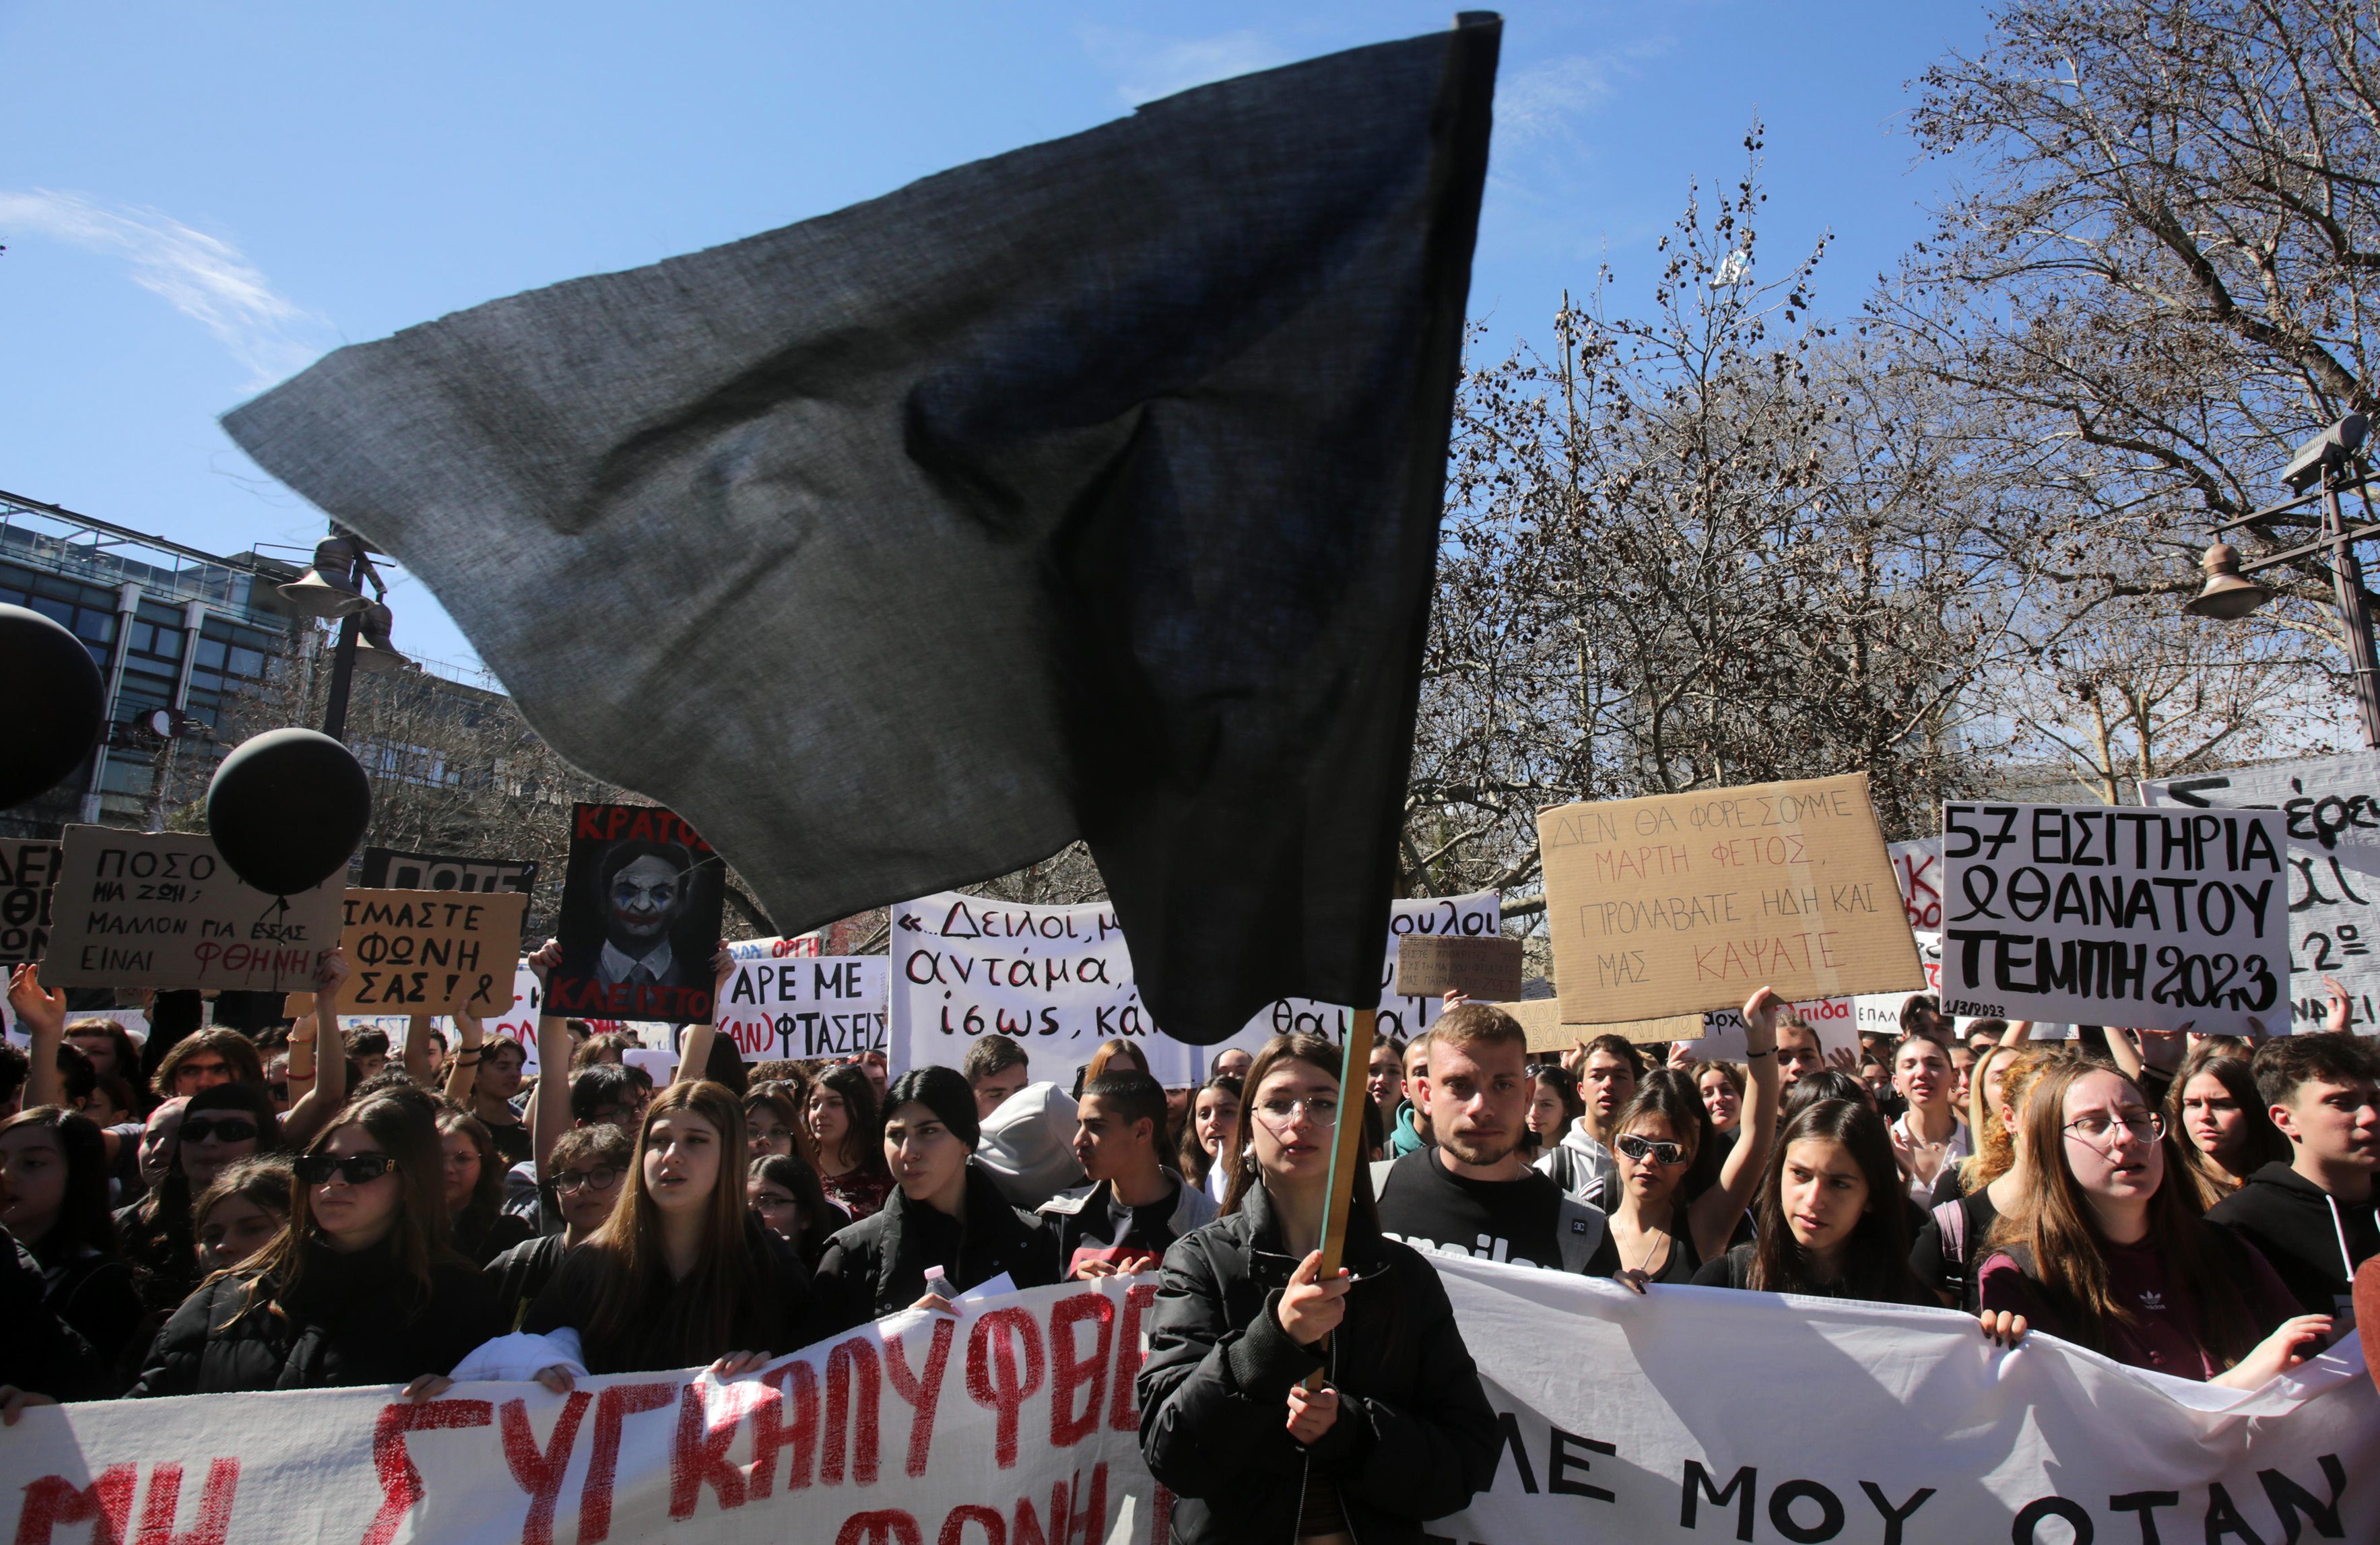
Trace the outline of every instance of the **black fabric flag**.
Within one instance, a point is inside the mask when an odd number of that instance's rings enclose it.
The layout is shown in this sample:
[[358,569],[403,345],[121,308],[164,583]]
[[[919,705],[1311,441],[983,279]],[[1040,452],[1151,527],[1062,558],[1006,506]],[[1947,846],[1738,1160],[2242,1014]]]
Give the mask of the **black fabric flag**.
[[644,269],[557,284],[334,353],[224,420],[256,461],[426,580],[545,738],[576,765],[675,809],[747,878],[784,932],[1023,867],[1082,836],[1100,866],[1155,1022],[1182,1040],[1211,1043],[1282,994],[1361,1005],[1378,1002],[1501,23],[1468,14],[1451,30],[1194,89],[1092,131],[966,165],[851,209]]

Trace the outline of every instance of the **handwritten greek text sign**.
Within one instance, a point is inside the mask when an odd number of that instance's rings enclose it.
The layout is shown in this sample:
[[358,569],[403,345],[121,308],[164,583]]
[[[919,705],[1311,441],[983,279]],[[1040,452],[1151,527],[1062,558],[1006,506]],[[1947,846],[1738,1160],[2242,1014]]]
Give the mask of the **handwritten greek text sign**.
[[59,843],[42,840],[0,839],[0,967],[41,959],[46,948],[50,932],[54,888],[64,855]]
[[136,833],[77,824],[65,830],[63,864],[53,899],[53,932],[40,978],[46,986],[139,986],[284,991],[310,987],[319,960],[339,943],[344,874],[285,899],[268,895],[239,882],[203,834]]
[[[2240,808],[2278,809],[2287,824],[2289,884],[2288,930],[2292,1009],[2289,1028],[2301,1034],[2324,1029],[2328,1009],[2323,979],[2334,976],[2349,994],[2351,1029],[2368,1035],[2380,1021],[2380,754],[2366,752],[2143,783],[2144,801],[2155,807],[2195,809]],[[2284,1027],[2266,1015],[2267,1028],[2278,1034]]]
[[[1403,939],[1410,936],[1476,939],[1497,937],[1500,928],[1500,894],[1492,890],[1446,897],[1392,900],[1389,932],[1384,946],[1380,998],[1377,1005],[1376,1036],[1382,1040],[1410,1040],[1432,1026],[1444,1011],[1440,995],[1405,995],[1394,978]],[[1296,1032],[1319,1034],[1343,1045],[1355,1006],[1330,1004],[1301,998],[1281,999],[1261,1010],[1235,1036],[1202,1051],[1208,1061],[1227,1049],[1239,1048],[1254,1052],[1275,1034]]]
[[1937,836],[1888,845],[1888,853],[1912,931],[1937,932],[1941,925],[1943,865],[1941,838]]
[[1549,808],[1537,816],[1548,897],[1547,916],[1565,1021],[1599,1025],[1735,1007],[1764,983],[1794,1001],[1913,988],[1921,979],[1895,879],[1870,803],[1865,774]]
[[499,1016],[512,1006],[527,895],[515,892],[468,893],[413,890],[349,890],[344,899],[343,946],[351,970],[337,1004],[345,1013],[468,1014],[484,1020]]
[[740,958],[721,997],[716,1024],[720,1032],[731,1037],[747,1061],[786,1058],[847,1057],[886,1049],[887,955],[827,956],[789,955],[776,957]]
[[2278,1030],[2288,1016],[2289,967],[2285,818],[2277,812],[1951,802],[1943,807],[1948,882],[1941,975],[1943,1010],[1952,1014],[2246,1035],[2252,1016]]

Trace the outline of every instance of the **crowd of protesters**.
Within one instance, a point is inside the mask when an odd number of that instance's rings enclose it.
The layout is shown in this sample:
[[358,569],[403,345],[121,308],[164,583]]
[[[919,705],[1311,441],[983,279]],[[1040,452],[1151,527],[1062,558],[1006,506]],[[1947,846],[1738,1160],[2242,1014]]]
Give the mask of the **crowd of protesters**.
[[[112,1017],[79,1017],[20,967],[8,996],[30,1051],[0,1050],[1,1416],[46,1401],[395,1383],[425,1399],[459,1377],[531,1377],[560,1392],[582,1376],[709,1365],[724,1377],[903,1308],[947,1309],[961,1294],[1150,1272],[1160,1286],[1139,1393],[1148,1464],[1176,1495],[1172,1532],[1191,1545],[1290,1527],[1303,1539],[1415,1539],[1491,1478],[1500,1434],[1428,1254],[1657,1286],[1755,1290],[1962,1309],[1998,1344],[2042,1332],[2167,1375],[2250,1388],[2300,1363],[2347,1330],[2357,1272],[2380,1253],[2380,1054],[2346,1028],[2342,992],[2330,1032],[2253,1040],[2107,1029],[2038,1040],[2025,1023],[1954,1022],[1913,998],[1897,1036],[1834,1047],[1765,990],[1744,1004],[1741,1056],[1723,1062],[1602,1035],[1559,1054],[1535,1051],[1509,1014],[1453,998],[1427,1034],[1376,1046],[1362,1089],[1341,1090],[1337,1047],[1305,1034],[1218,1055],[1196,1088],[1165,1089],[1130,1041],[1105,1042],[1083,1067],[1038,1068],[1027,1044],[987,1034],[957,1067],[918,1066],[888,1082],[882,1058],[747,1064],[708,1025],[684,1032],[673,1079],[657,1089],[631,1037],[548,1017],[530,1050],[460,1015],[452,1044],[419,1018],[403,1037],[342,1028],[331,1007],[347,966],[331,955],[311,1013],[259,1032],[199,1028],[195,994],[155,994],[142,1041]],[[1365,1150],[1340,1271],[1324,1276],[1319,1237],[1334,1134],[1354,1119]]]

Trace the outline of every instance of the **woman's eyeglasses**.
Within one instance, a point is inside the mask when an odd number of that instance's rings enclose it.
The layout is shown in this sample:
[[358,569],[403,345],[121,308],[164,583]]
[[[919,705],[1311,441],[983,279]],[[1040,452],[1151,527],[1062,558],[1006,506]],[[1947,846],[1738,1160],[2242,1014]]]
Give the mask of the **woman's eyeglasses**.
[[2165,1125],[2161,1113],[2142,1112],[2119,1118],[2098,1113],[2088,1114],[2066,1125],[2064,1131],[2094,1145],[2107,1145],[2119,1126],[2137,1141],[2153,1142],[2164,1137]]
[[334,1176],[351,1186],[361,1186],[377,1180],[397,1167],[395,1161],[382,1152],[344,1156],[310,1154],[299,1157],[295,1165],[296,1176],[300,1183],[310,1186],[328,1185]]
[[183,1119],[179,1130],[180,1140],[194,1143],[208,1141],[237,1142],[250,1140],[258,1136],[259,1128],[251,1119],[237,1117],[212,1118],[202,1117]]
[[1642,1162],[1649,1161],[1664,1167],[1684,1162],[1686,1156],[1684,1147],[1673,1141],[1647,1139],[1632,1134],[1620,1137],[1614,1145],[1618,1151],[1634,1162]]
[[1334,1096],[1314,1096],[1298,1099],[1273,1099],[1263,1101],[1256,1107],[1257,1113],[1269,1127],[1276,1129],[1287,1126],[1302,1110],[1310,1124],[1319,1127],[1334,1126],[1338,1117],[1339,1104]]
[[611,1166],[598,1166],[585,1171],[565,1171],[554,1177],[552,1184],[556,1194],[569,1194],[581,1189],[590,1189],[598,1192],[608,1191],[617,1186],[622,1171]]

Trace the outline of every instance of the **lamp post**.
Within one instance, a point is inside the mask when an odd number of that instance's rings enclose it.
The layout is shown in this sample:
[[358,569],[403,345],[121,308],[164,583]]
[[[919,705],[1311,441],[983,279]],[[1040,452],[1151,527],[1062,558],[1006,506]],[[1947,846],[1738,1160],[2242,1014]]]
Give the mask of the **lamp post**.
[[2352,413],[2301,445],[2282,476],[2292,498],[2217,525],[2216,534],[2319,503],[2322,509],[2321,535],[2311,541],[2243,565],[2234,546],[2219,540],[2208,548],[2201,563],[2209,577],[2200,594],[2183,606],[2189,614],[2228,620],[2244,616],[2271,599],[2274,592],[2249,577],[2280,566],[2325,554],[2354,679],[2353,692],[2366,748],[2380,749],[2380,648],[2376,648],[2355,542],[2380,535],[2380,522],[2350,526],[2344,517],[2338,494],[2365,485],[2372,478],[2355,460],[2368,428],[2363,415]]
[[364,614],[372,603],[361,593],[361,581],[369,575],[376,583],[360,541],[334,529],[332,535],[318,542],[312,565],[298,580],[277,587],[279,593],[301,613],[314,619],[339,621],[339,632],[333,656],[333,669],[326,704],[323,733],[342,740]]

